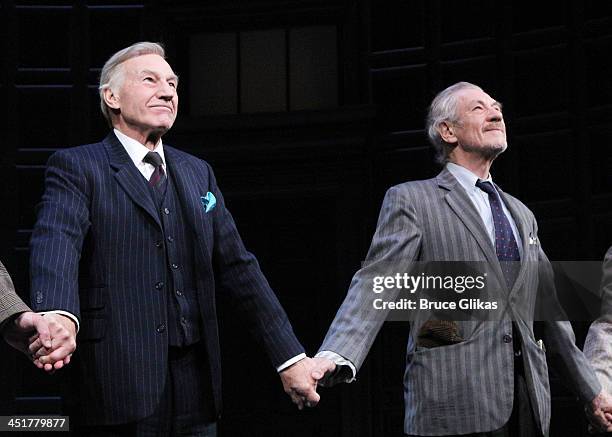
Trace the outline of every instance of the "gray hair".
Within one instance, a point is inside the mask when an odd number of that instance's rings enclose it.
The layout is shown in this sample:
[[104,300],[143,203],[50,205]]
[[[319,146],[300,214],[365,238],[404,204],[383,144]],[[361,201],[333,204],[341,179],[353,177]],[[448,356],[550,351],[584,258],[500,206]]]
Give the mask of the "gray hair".
[[138,42],[115,53],[108,59],[101,70],[99,87],[100,103],[101,113],[112,128],[111,110],[106,104],[104,98],[104,90],[110,88],[114,88],[119,85],[123,75],[121,64],[128,60],[139,56],[151,54],[158,55],[165,59],[165,52],[162,44],[151,42]]
[[453,145],[446,143],[441,136],[439,130],[440,125],[444,122],[456,123],[458,121],[457,108],[458,101],[457,96],[458,92],[465,89],[475,89],[482,90],[481,88],[473,84],[466,82],[458,82],[448,87],[436,95],[430,106],[426,120],[426,129],[429,140],[433,146],[436,153],[436,161],[441,164],[448,162],[450,154],[454,148]]

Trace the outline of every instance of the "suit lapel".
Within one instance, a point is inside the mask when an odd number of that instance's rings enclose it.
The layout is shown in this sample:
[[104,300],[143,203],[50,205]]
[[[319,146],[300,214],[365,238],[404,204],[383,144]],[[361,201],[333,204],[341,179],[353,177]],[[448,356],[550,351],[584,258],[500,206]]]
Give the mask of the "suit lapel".
[[114,176],[118,183],[130,198],[147,213],[148,213],[161,229],[160,218],[153,200],[146,184],[146,180],[135,166],[125,149],[112,131],[103,142],[107,150],[110,165],[116,172]]
[[199,186],[199,178],[194,174],[193,169],[188,160],[184,159],[176,150],[170,147],[165,147],[164,152],[167,161],[169,172],[175,187],[181,205],[185,216],[197,236],[201,235],[201,226],[205,219],[206,219],[204,209],[200,200],[200,197],[205,194]]
[[448,191],[445,197],[446,201],[450,207],[473,236],[484,253],[487,260],[500,280],[500,283],[505,284],[503,273],[493,246],[491,242],[481,218],[468,195],[451,173],[445,168],[436,178],[440,187]]

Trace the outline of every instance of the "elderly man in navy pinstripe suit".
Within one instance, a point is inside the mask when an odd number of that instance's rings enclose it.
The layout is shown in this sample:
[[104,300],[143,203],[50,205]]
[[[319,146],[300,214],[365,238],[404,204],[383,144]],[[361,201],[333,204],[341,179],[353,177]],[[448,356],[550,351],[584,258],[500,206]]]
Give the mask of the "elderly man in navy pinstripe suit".
[[[251,332],[260,340],[281,377],[285,390],[300,408],[318,402],[314,381],[310,375],[313,362],[305,356],[286,315],[264,277],[254,256],[245,249],[208,163],[161,143],[161,136],[172,127],[178,110],[177,77],[164,58],[163,47],[154,43],[137,43],[114,54],[103,66],[100,83],[101,109],[113,130],[102,142],[59,151],[49,159],[44,191],[31,241],[31,294],[33,307],[65,325],[77,339],[78,349],[74,358],[80,395],[78,417],[81,434],[108,435],[216,435],[216,421],[221,411],[220,358],[215,291],[228,294],[236,311],[246,320]],[[48,363],[65,357],[53,353],[40,359]]]

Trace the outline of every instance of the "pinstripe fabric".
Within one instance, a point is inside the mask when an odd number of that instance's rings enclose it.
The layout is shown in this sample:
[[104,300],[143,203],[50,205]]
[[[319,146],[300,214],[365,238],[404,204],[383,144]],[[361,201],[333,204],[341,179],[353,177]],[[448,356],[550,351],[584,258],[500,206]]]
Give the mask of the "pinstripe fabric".
[[591,325],[584,346],[584,351],[594,368],[600,381],[607,392],[612,394],[612,247],[610,247],[605,256],[603,268],[603,275],[601,287],[602,299],[602,316]]
[[[163,391],[167,371],[168,333],[159,327],[167,322],[167,296],[154,287],[166,270],[164,252],[154,244],[162,239],[161,223],[154,202],[148,191],[147,182],[136,168],[113,133],[102,142],[59,151],[49,159],[45,181],[45,189],[31,241],[31,285],[32,301],[37,310],[58,309],[69,311],[81,319],[74,364],[77,370],[83,422],[87,424],[117,424],[142,419],[153,412]],[[262,343],[273,364],[278,365],[303,351],[283,310],[260,270],[256,259],[244,247],[208,163],[165,145],[165,154],[169,170],[173,175],[184,218],[193,234],[198,299],[205,345],[211,379],[214,405],[218,414],[221,407],[221,376],[215,294],[218,289],[228,293],[236,313],[244,318],[249,329]],[[216,208],[205,214],[199,199],[209,191],[218,199]]]
[[10,317],[21,312],[30,311],[29,307],[22,301],[16,293],[13,283],[7,271],[2,263],[0,261],[0,325]]
[[[547,365],[544,352],[536,344],[533,332],[533,314],[536,303],[536,289],[544,284],[538,282],[544,274],[544,282],[551,283],[552,269],[538,244],[529,244],[529,237],[537,236],[537,225],[532,213],[519,201],[498,189],[518,227],[523,245],[523,257],[520,270],[512,289],[508,290],[496,254],[480,218],[465,192],[446,168],[436,178],[402,184],[388,190],[383,203],[376,230],[363,268],[355,274],[346,297],[335,318],[320,349],[336,352],[360,368],[383,322],[384,315],[366,313],[376,311],[363,306],[372,291],[370,279],[389,269],[388,264],[407,267],[411,261],[485,261],[491,268],[487,283],[492,289],[507,290],[508,319],[496,322],[458,322],[459,334],[466,340],[461,343],[429,349],[416,348],[416,336],[427,315],[420,315],[412,323],[408,342],[404,383],[405,413],[404,431],[409,435],[450,435],[491,431],[502,427],[508,420],[512,411],[514,375],[513,346],[502,339],[513,332],[510,315],[515,320],[522,342],[526,379],[537,419],[545,435],[549,432],[550,398]],[[585,400],[591,400],[599,390],[594,374],[580,351],[575,346],[570,323],[552,322],[544,324],[547,347],[554,356],[553,361],[574,385],[576,392]],[[542,304],[558,305],[552,287],[541,287]],[[544,271],[538,271],[538,261],[544,261]]]

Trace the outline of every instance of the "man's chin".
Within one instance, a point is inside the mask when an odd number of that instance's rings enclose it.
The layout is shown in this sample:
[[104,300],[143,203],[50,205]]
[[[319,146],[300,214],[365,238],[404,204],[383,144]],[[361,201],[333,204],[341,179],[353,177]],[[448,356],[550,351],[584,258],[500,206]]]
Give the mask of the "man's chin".
[[174,123],[170,123],[166,124],[159,124],[161,125],[155,127],[152,131],[153,134],[162,135],[169,131],[173,124]]
[[463,146],[464,150],[470,153],[477,154],[488,160],[493,160],[507,149],[507,143],[501,143],[499,144],[494,144],[479,146]]

